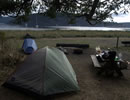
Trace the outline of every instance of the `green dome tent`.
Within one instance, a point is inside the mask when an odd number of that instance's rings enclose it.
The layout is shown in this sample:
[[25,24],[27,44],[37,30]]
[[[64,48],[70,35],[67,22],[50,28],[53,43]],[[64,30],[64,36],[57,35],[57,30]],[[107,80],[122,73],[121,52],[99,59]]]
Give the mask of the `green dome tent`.
[[76,78],[75,72],[74,72],[72,67],[67,58],[62,51],[59,50],[55,48],[50,48],[46,47],[36,51],[36,52],[26,58],[22,64],[18,67],[16,71],[4,84],[6,86],[18,88],[19,90],[21,89],[23,90],[32,92],[42,96],[50,95],[60,93],[79,90],[78,84]]

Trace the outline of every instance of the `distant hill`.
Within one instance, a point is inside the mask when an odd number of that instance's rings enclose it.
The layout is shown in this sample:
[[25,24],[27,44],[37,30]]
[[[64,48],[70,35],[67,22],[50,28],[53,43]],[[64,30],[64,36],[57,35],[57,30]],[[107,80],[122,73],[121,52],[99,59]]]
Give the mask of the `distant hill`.
[[127,23],[119,23],[123,26],[122,27],[130,28],[130,22],[125,22]]
[[[27,27],[36,27],[36,26],[40,28],[41,28],[49,26],[85,26],[89,27],[92,25],[89,25],[86,21],[84,17],[78,18],[74,21],[76,22],[72,24],[69,24],[69,18],[67,16],[60,14],[57,15],[56,18],[51,18],[46,16],[35,14],[29,16],[29,21],[21,24],[16,26]],[[122,23],[106,22],[101,22],[103,23],[99,23],[94,26],[95,27],[126,27],[130,28],[130,23]],[[12,23],[15,19],[11,17],[1,17],[0,15],[0,28],[3,25],[10,26],[8,25],[15,26],[17,25],[13,23]]]
[[7,24],[8,24],[13,20],[15,19],[11,17],[4,17],[0,16],[0,23]]

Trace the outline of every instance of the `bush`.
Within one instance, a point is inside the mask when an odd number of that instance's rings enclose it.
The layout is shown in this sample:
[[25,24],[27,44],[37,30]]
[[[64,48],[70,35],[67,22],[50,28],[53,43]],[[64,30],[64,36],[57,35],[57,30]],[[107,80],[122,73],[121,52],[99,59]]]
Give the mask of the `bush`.
[[15,40],[8,40],[5,42],[4,43],[3,47],[0,51],[0,64],[2,68],[6,66],[13,67],[14,66],[23,60],[24,56],[21,52],[18,52],[18,48],[17,50]]

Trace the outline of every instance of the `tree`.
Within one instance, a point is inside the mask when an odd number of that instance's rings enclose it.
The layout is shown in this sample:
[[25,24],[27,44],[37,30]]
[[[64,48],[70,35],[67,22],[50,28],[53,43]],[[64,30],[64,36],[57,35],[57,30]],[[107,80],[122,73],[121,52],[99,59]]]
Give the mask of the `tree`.
[[3,15],[13,16],[17,17],[22,16],[27,16],[33,12],[38,13],[42,13],[47,15],[51,17],[55,17],[57,13],[63,13],[67,15],[71,18],[81,17],[85,17],[87,22],[89,22],[91,25],[93,21],[94,22],[99,22],[104,20],[107,18],[111,18],[112,20],[112,14],[127,13],[130,9],[130,1],[128,0],[1,0],[0,3],[0,14]]

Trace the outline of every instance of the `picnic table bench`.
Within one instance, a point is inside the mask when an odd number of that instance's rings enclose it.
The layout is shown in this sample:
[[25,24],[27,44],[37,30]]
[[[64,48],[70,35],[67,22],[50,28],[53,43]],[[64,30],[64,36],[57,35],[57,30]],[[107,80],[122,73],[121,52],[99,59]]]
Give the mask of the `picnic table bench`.
[[91,58],[94,65],[94,67],[99,68],[101,68],[101,66],[98,60],[95,55],[91,55]]
[[57,42],[56,47],[71,47],[84,48],[89,48],[89,44],[72,44],[62,43],[58,43]]
[[130,41],[123,41],[121,43],[125,45],[123,46],[130,46]]

